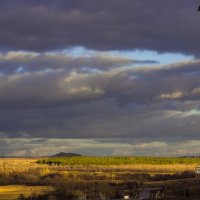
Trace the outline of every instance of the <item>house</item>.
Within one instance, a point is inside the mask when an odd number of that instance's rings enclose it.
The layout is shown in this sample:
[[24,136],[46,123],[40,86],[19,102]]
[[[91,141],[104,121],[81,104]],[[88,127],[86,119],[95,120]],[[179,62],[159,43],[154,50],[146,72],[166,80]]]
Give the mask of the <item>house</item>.
[[129,195],[125,195],[124,194],[123,199],[130,199]]
[[121,191],[121,197],[124,199],[130,199],[130,191],[127,189],[125,189]]

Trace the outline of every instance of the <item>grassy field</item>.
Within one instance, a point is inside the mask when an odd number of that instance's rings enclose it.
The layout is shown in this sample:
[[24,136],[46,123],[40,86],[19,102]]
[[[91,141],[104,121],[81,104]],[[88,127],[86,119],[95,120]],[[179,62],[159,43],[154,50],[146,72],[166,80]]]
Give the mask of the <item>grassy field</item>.
[[162,158],[156,157],[70,157],[64,158],[53,158],[41,159],[36,162],[39,164],[43,164],[51,166],[56,166],[54,165],[60,166],[60,168],[64,167],[69,170],[84,171],[109,171],[124,172],[147,173],[174,173],[188,171],[194,171],[195,167],[200,166],[200,158],[166,158],[160,157]]
[[40,160],[39,159],[38,163],[52,165],[50,164],[70,165],[79,165],[83,166],[94,165],[104,165],[102,166],[109,165],[136,165],[140,164],[153,165],[163,165],[182,164],[187,164],[185,165],[194,164],[200,164],[200,159],[198,158],[178,158],[158,157],[87,157],[83,156],[85,157],[68,157],[62,158],[64,157],[58,158],[51,158]]
[[53,192],[53,188],[48,186],[24,186],[14,185],[10,185],[8,186],[0,186],[0,199],[3,200],[13,200],[18,198],[20,194],[22,194],[26,197],[31,197],[31,195],[35,195],[33,194],[39,195],[51,192],[52,190]]
[[[104,184],[108,184],[109,189],[109,183],[114,183],[121,188],[120,184],[122,184],[131,183],[135,188],[139,189],[140,185],[146,182],[155,184],[155,182],[161,185],[168,183],[169,180],[178,180],[177,185],[190,177],[193,183],[195,177],[194,173],[195,167],[200,166],[200,159],[190,158],[164,158],[142,157],[68,157],[64,158],[40,158],[36,159],[16,158],[4,158],[0,159],[0,200],[15,199],[22,193],[27,197],[34,193],[39,195],[49,191],[53,187],[57,188],[58,194],[65,194],[66,190],[70,195],[72,191],[76,191],[77,186],[84,191],[88,186],[92,192],[96,181],[99,185]],[[119,191],[113,185],[113,191]],[[42,187],[41,185],[45,185],[47,187]],[[184,189],[184,185],[180,187]],[[198,193],[194,191],[193,194]],[[83,183],[85,184],[83,188]]]
[[1,177],[3,175],[8,176],[12,174],[17,174],[22,173],[20,174],[35,175],[39,175],[45,173],[45,170],[49,171],[49,166],[45,165],[41,166],[36,163],[37,159],[19,158],[3,158],[1,159],[0,160],[0,173]]
[[42,176],[46,174],[53,173],[57,171],[64,171],[85,172],[83,171],[92,172],[107,172],[111,171],[120,172],[146,173],[172,173],[188,171],[194,171],[195,167],[200,166],[200,159],[190,158],[170,158],[134,157],[128,157],[124,158],[120,157],[106,157],[108,158],[100,157],[70,157],[66,158],[50,158],[40,159],[12,158],[4,158],[0,159],[0,177],[3,175],[7,176],[12,175],[19,174],[23,174],[29,176]]

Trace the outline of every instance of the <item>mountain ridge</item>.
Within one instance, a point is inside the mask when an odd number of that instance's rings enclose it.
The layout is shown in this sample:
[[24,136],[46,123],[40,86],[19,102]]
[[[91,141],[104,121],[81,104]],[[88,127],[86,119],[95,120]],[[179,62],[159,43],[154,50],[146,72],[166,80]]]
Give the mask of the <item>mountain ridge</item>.
[[68,152],[69,153],[63,152],[59,152],[61,153],[58,153],[54,155],[50,156],[51,157],[72,157],[83,156],[81,155],[76,153]]

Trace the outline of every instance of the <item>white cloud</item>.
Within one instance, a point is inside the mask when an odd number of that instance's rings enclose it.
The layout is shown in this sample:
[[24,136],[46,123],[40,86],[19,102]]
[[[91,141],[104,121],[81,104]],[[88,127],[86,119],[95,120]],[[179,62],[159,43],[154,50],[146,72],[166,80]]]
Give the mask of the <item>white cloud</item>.
[[55,154],[59,152],[71,152],[78,153],[83,155],[92,156],[140,156],[184,156],[190,153],[200,153],[200,140],[195,141],[193,140],[189,140],[182,142],[162,142],[158,141],[152,142],[141,142],[132,138],[128,138],[125,140],[118,138],[118,140],[108,139],[101,140],[97,139],[45,139],[41,138],[29,139],[18,139],[14,138],[12,139],[8,139],[4,138],[1,142],[1,145],[7,144],[4,150],[4,156],[44,156],[51,155]]
[[178,99],[184,97],[185,94],[183,92],[179,91],[178,92],[166,93],[161,94],[159,97],[162,99]]

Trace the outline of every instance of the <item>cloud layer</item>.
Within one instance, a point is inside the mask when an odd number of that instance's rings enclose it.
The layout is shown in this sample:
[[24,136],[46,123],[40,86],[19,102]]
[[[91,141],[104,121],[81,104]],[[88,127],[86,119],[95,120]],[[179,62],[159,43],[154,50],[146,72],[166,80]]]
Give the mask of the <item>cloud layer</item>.
[[[0,92],[1,96],[0,101],[0,107],[20,107],[22,108],[27,106],[31,107],[49,106],[65,106],[84,103],[85,99],[89,102],[94,100],[111,99],[120,105],[133,104],[147,104],[169,101],[177,101],[181,102],[188,101],[195,101],[199,99],[200,93],[200,83],[199,76],[200,72],[199,67],[200,61],[198,60],[174,64],[165,66],[150,67],[117,67],[121,64],[119,60],[115,66],[115,59],[110,65],[116,67],[103,71],[93,71],[98,68],[92,68],[85,71],[79,70],[85,65],[83,61],[75,67],[59,64],[59,60],[49,65],[48,66],[49,60],[43,63],[42,66],[36,64],[33,67],[31,62],[25,63],[25,69],[28,68],[28,71],[17,72],[13,74],[3,74],[0,78]],[[17,68],[19,62],[14,63],[14,68]],[[97,58],[88,58],[91,62]],[[70,65],[75,65],[76,61]]]
[[200,150],[199,145],[200,141],[189,140],[187,144],[180,142],[171,142],[171,143],[155,141],[156,142],[140,141],[134,140],[130,138],[124,139],[115,139],[117,140],[109,139],[53,139],[45,139],[41,138],[29,139],[24,138],[22,139],[13,139],[3,138],[0,143],[3,148],[0,152],[1,156],[16,156],[20,157],[25,156],[47,156],[56,154],[59,152],[72,152],[81,153],[82,155],[97,156],[133,156],[137,155],[142,156],[179,156],[192,155]]
[[[184,154],[190,147],[197,151],[195,140],[200,140],[200,128],[199,124],[200,116],[200,81],[199,38],[200,32],[199,15],[196,11],[198,5],[196,0],[192,1],[184,0],[169,0],[165,1],[155,0],[148,1],[144,0],[86,0],[82,1],[78,0],[8,0],[0,2],[0,132],[2,153],[10,155],[33,155],[38,154],[36,147],[47,145],[46,152],[50,147],[54,151],[71,149],[77,152],[84,149],[86,153],[98,146],[94,152],[100,151],[104,154],[109,151],[113,154],[117,154],[116,144],[120,144],[120,148],[129,155],[132,151],[139,155],[143,155],[146,151],[155,154],[161,148],[160,154],[165,155],[165,151],[172,155],[176,148],[171,145],[174,144],[181,149],[179,154]],[[145,59],[150,49],[162,57],[162,53],[168,53],[169,60],[167,65],[157,62],[155,58]],[[189,55],[190,60],[171,63],[169,55],[181,55]],[[70,146],[72,138],[77,139],[72,141],[79,145],[77,149]],[[138,59],[139,55],[134,52],[140,52],[144,59]],[[66,146],[62,142],[62,138],[66,142]],[[127,142],[131,139],[132,143]],[[188,145],[183,144],[187,141]]]
[[199,138],[198,133],[199,131],[198,120],[200,116],[199,106],[200,88],[199,73],[199,60],[191,61],[164,66],[148,67],[118,67],[109,69],[102,71],[81,71],[78,69],[66,69],[63,67],[53,70],[33,71],[2,75],[0,78],[0,106],[1,110],[0,119],[1,131],[11,137],[22,137],[27,134],[30,137],[55,137],[68,138],[72,137],[79,138],[110,138],[129,137],[138,138],[142,137],[169,141],[172,137],[182,140]]
[[117,0],[103,0],[99,2],[98,0],[85,0],[84,3],[77,0],[57,0],[56,2],[52,0],[44,0],[38,1],[32,0],[28,1],[24,0],[20,0],[14,1],[9,0],[1,2],[0,15],[0,43],[2,49],[29,50],[41,51],[52,50],[76,46],[83,46],[90,49],[99,49],[103,50],[116,49],[144,49],[155,50],[159,52],[180,52],[199,56],[199,37],[200,33],[199,20],[199,16],[196,12],[198,1],[176,0],[161,1],[157,0],[148,1],[144,0]]

